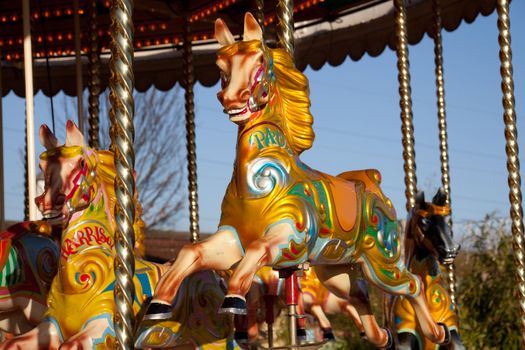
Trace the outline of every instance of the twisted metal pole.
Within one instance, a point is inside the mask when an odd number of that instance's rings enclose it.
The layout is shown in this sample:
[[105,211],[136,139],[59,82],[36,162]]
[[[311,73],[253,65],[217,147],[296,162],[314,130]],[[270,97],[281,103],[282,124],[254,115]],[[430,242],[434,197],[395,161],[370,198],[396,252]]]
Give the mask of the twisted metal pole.
[[194,91],[193,93],[194,77],[193,57],[192,48],[192,42],[188,16],[184,16],[183,25],[183,67],[185,95],[186,138],[187,140],[187,157],[188,179],[189,205],[189,210],[191,242],[197,242],[200,238],[199,226],[198,203],[197,174],[195,131]]
[[263,33],[263,39],[265,30],[264,32],[265,26],[264,21],[264,0],[254,0],[255,13],[255,17],[259,24]]
[[520,326],[522,338],[522,347],[525,347],[525,254],[522,197],[520,186],[521,184],[518,141],[517,136],[512,59],[509,10],[510,0],[498,0],[497,5],[498,20],[497,22],[499,33],[498,39],[500,47],[499,55],[500,59],[500,72],[502,80],[501,87],[503,95],[502,99],[504,112],[503,117],[505,125],[506,153],[507,159],[510,211],[512,226],[514,259],[516,267],[518,294]]
[[133,90],[134,86],[133,65],[133,24],[132,20],[133,0],[114,0],[110,11],[111,21],[111,33],[112,37],[110,66],[111,74],[110,84],[111,92],[111,108],[113,128],[114,133],[112,137],[115,155],[115,165],[117,172],[115,180],[115,189],[117,200],[115,207],[116,229],[115,237],[116,255],[114,266],[116,282],[114,291],[115,295],[116,312],[114,318],[116,337],[116,347],[120,349],[133,349],[133,338],[134,316],[132,307],[134,298],[134,289],[133,280],[135,265],[133,250],[135,237],[133,227],[135,212],[133,200],[135,184],[133,174],[135,158],[133,149],[134,133],[133,119],[134,115],[134,109]]
[[407,211],[414,207],[417,189],[416,165],[415,160],[414,135],[410,80],[406,18],[406,12],[404,0],[394,0],[396,29],[397,43],[396,49],[399,87],[401,113],[402,131],[403,157],[404,161],[406,206]]
[[[441,30],[442,26],[441,19],[441,15],[440,0],[433,0],[432,5],[435,23],[434,24],[434,47],[436,86],[438,120],[439,140],[441,167],[441,179],[443,188],[446,194],[446,203],[451,208],[450,181],[449,164],[448,141],[445,102],[443,63],[443,54]],[[455,274],[454,263],[446,264],[449,294],[452,305],[457,309]],[[452,230],[452,219],[450,216],[450,226]]]
[[294,36],[293,38],[294,30],[293,9],[294,7],[293,0],[279,0],[277,7],[277,32],[278,42],[279,46],[283,48],[291,55],[292,59],[294,58]]
[[90,5],[89,17],[90,35],[90,51],[88,67],[89,75],[89,142],[89,146],[95,149],[100,149],[99,136],[99,105],[100,83],[99,73],[100,63],[98,45],[97,11],[97,0],[91,0]]

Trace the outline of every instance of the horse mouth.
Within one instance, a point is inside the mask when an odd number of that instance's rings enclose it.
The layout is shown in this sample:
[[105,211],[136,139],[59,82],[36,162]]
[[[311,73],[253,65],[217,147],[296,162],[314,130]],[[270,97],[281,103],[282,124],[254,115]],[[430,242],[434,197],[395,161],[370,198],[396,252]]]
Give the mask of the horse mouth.
[[230,120],[235,121],[243,120],[249,116],[247,107],[243,107],[241,108],[236,108],[224,109],[223,112],[229,115]]
[[51,210],[53,211],[50,211],[42,213],[43,218],[50,223],[53,224],[61,223],[62,222],[64,218],[64,214],[60,211],[56,210]]

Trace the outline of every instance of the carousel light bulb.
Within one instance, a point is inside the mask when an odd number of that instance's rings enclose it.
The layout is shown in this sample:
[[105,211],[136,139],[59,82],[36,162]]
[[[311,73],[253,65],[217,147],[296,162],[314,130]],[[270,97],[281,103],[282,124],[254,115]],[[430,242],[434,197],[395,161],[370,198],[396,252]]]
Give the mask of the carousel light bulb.
[[142,32],[144,32],[145,28],[143,25],[140,25],[139,27],[139,31]]
[[78,12],[79,15],[83,15],[84,13],[84,9],[79,9]]
[[166,30],[167,26],[165,23],[161,23],[160,26],[160,27],[162,30]]
[[22,38],[19,38],[17,41],[18,44],[22,44],[23,42]]
[[71,33],[67,33],[66,36],[68,40],[72,40],[73,38],[73,34]]
[[67,8],[63,11],[67,14],[66,15],[70,16],[68,15],[72,15],[73,11],[71,10],[73,9]]
[[170,42],[169,38],[165,38],[163,41],[164,44],[169,44]]
[[12,46],[13,44],[13,40],[12,39],[8,39],[8,45]]
[[46,17],[46,18],[50,16],[50,15],[49,11],[45,10],[47,11],[44,11],[44,17]]
[[156,44],[154,45],[160,45],[160,40],[156,39],[154,43]]
[[7,21],[7,17],[6,16],[2,16],[1,19],[2,22],[6,22]]
[[18,17],[16,15],[12,15],[11,18],[11,19],[13,22],[18,20]]

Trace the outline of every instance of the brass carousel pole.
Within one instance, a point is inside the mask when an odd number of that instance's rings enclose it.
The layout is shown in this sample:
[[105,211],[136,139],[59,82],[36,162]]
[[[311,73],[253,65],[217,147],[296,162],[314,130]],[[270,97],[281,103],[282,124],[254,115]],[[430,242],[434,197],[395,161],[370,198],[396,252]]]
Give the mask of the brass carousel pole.
[[116,281],[114,292],[115,296],[116,312],[114,318],[116,337],[116,347],[120,349],[133,349],[133,337],[134,317],[132,308],[134,297],[134,290],[133,279],[135,268],[133,249],[135,237],[133,227],[135,212],[133,201],[135,184],[133,175],[135,158],[133,149],[134,133],[133,119],[134,115],[134,108],[133,91],[134,87],[133,64],[133,24],[132,20],[133,6],[133,0],[114,0],[110,10],[111,22],[111,52],[110,69],[111,109],[113,132],[112,138],[115,156],[115,165],[117,172],[115,180],[115,190],[117,199],[115,208],[116,228],[115,244],[117,254],[114,265]]
[[[293,0],[279,0],[277,7],[277,37],[279,46],[285,49],[294,60],[294,39]],[[294,298],[288,298],[289,293],[295,297],[294,292],[296,291],[289,291],[288,288],[292,288],[297,281],[296,271],[292,271],[290,275],[286,276],[285,282],[287,286],[287,300],[294,300],[288,303],[288,310],[289,322],[288,327],[290,342],[289,344],[292,348],[298,345],[297,336],[297,303]],[[282,275],[286,275],[285,271]]]
[[403,153],[406,191],[405,189],[406,201],[406,208],[408,211],[415,206],[415,201],[417,189],[417,182],[414,143],[414,137],[411,92],[409,67],[408,46],[406,19],[406,12],[404,0],[394,0],[396,29],[397,43],[396,51],[397,57],[398,76],[401,112]]
[[[441,21],[441,17],[440,0],[433,0],[434,26],[434,42],[435,64],[436,87],[439,135],[442,185],[446,195],[446,203],[451,208],[450,183],[449,165],[448,142],[445,102],[443,64],[443,55],[441,30],[442,26]],[[449,293],[452,305],[457,309],[456,296],[455,272],[453,263],[446,265],[448,282]],[[452,220],[450,217],[450,226],[452,230]]]
[[99,105],[100,83],[99,73],[100,63],[98,45],[97,11],[97,0],[90,0],[89,16],[90,38],[90,50],[88,67],[89,75],[89,82],[88,86],[89,94],[89,146],[95,149],[100,149],[99,136]]
[[291,56],[293,60],[294,57],[294,40],[293,33],[294,35],[293,4],[293,0],[279,0],[277,7],[277,31],[278,43],[280,47],[283,47]]
[[497,5],[499,37],[500,50],[499,55],[501,64],[500,68],[500,72],[502,80],[501,87],[503,95],[502,99],[504,111],[503,117],[505,125],[505,134],[508,176],[510,211],[510,216],[512,221],[512,225],[514,260],[516,265],[517,272],[519,312],[521,334],[522,336],[522,347],[525,347],[525,255],[524,236],[523,215],[519,156],[519,150],[517,136],[512,59],[509,10],[510,0],[498,0]]
[[187,149],[188,184],[189,200],[190,238],[193,243],[199,241],[200,237],[199,227],[198,204],[197,173],[195,130],[194,91],[193,93],[194,79],[193,56],[191,35],[188,16],[183,16],[183,69],[184,79],[183,83],[185,90],[185,109],[186,127]]

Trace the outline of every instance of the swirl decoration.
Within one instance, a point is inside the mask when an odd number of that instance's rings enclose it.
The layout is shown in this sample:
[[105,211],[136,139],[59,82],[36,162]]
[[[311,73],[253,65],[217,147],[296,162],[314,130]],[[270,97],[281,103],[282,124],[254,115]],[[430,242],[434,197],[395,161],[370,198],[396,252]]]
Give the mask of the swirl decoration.
[[293,0],[279,0],[277,7],[277,18],[278,16],[277,29],[278,43],[280,47],[284,48],[290,55],[293,60],[294,54],[294,36],[293,38],[294,30],[293,7]]
[[408,47],[406,17],[406,12],[404,0],[394,0],[396,28],[397,44],[396,49],[401,113],[402,128],[402,140],[406,191],[405,189],[407,211],[414,207],[417,189],[416,167],[415,158],[413,121],[409,66]]
[[55,252],[50,248],[44,248],[38,253],[37,258],[37,274],[40,279],[45,285],[47,290],[51,284],[52,281],[57,271],[57,257]]
[[111,101],[112,142],[115,155],[115,165],[117,172],[115,180],[115,189],[117,200],[115,208],[116,229],[115,238],[117,256],[114,265],[116,281],[115,288],[115,296],[116,312],[114,318],[115,330],[117,338],[117,348],[128,349],[133,348],[133,333],[134,319],[132,305],[134,298],[134,287],[133,280],[135,265],[133,250],[134,244],[134,235],[133,226],[135,211],[133,200],[135,184],[133,174],[135,157],[133,149],[134,132],[133,121],[134,110],[133,91],[134,84],[133,67],[133,24],[132,20],[133,0],[115,0],[112,5],[110,14],[112,39],[111,44],[111,58],[110,62],[111,76],[110,81],[111,93],[110,97]]
[[89,12],[90,38],[90,51],[88,67],[89,77],[89,146],[95,149],[99,149],[99,102],[100,86],[99,71],[100,65],[98,43],[97,16],[97,0],[91,0]]
[[504,115],[506,146],[508,177],[510,209],[510,215],[512,222],[512,226],[514,259],[516,267],[520,312],[520,325],[522,337],[522,347],[525,346],[525,254],[524,237],[523,216],[520,169],[515,106],[512,58],[509,10],[510,0],[498,0],[497,5],[499,37],[500,50],[499,55],[501,64],[500,69],[502,80],[501,86],[503,95],[502,99],[504,111]]
[[183,83],[185,90],[186,131],[187,146],[188,188],[189,195],[190,227],[191,241],[196,242],[200,239],[199,228],[198,203],[197,174],[195,131],[194,93],[193,91],[194,75],[192,44],[188,16],[184,16],[183,19],[184,40],[183,45],[183,69],[184,79]]
[[[433,0],[432,5],[435,23],[434,26],[434,43],[435,65],[436,86],[438,121],[441,168],[441,175],[442,185],[446,194],[446,204],[451,208],[450,183],[448,146],[445,101],[443,64],[443,54],[441,30],[442,26],[441,19],[441,15],[440,0]],[[453,263],[446,266],[446,271],[451,302],[457,310],[456,298],[455,275]],[[449,223],[452,233],[452,219],[450,216]]]
[[288,181],[288,171],[280,160],[272,158],[262,157],[264,158],[258,158],[254,160],[247,165],[247,183],[251,194],[256,198],[261,198],[266,196],[272,192],[276,186],[284,187]]

